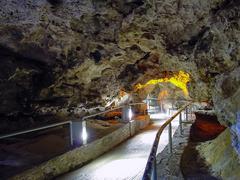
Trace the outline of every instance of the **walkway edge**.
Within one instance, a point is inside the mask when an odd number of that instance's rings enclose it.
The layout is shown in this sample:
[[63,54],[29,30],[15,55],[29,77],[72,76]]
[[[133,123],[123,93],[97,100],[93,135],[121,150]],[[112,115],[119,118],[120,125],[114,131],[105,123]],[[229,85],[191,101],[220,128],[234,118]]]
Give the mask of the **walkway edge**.
[[104,153],[108,151],[130,137],[135,134],[141,129],[145,128],[149,124],[150,120],[148,119],[143,122],[138,120],[129,122],[122,127],[111,133],[84,146],[79,147],[69,151],[61,155],[47,161],[35,167],[13,177],[10,179],[19,180],[32,180],[51,179],[62,174],[70,171],[77,167],[81,167],[89,161],[95,159]]

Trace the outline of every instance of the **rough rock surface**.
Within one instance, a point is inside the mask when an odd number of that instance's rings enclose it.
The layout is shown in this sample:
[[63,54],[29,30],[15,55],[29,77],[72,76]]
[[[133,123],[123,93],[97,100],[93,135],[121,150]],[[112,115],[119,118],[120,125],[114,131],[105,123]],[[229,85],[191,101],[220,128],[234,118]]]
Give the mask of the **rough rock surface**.
[[[104,105],[108,99],[112,99],[117,93],[121,86],[131,90],[133,85],[139,82],[145,82],[149,79],[164,76],[165,71],[174,72],[182,69],[191,74],[192,80],[189,86],[192,97],[207,100],[211,99],[211,89],[209,85],[218,74],[229,73],[239,65],[239,2],[218,0],[212,1],[179,1],[175,0],[169,1],[163,1],[153,4],[147,1],[138,0],[126,1],[51,1],[42,0],[38,1],[27,1],[21,2],[14,0],[1,2],[0,22],[1,42],[1,57],[6,60],[2,64],[5,70],[1,73],[3,84],[1,96],[7,106],[11,107],[8,111],[23,109],[24,102],[28,104],[35,100],[50,101],[63,103],[67,106],[73,106],[82,103],[89,106]],[[20,95],[23,99],[16,101],[13,95]],[[6,92],[5,88],[11,88],[13,92]],[[1,105],[1,112],[8,112],[4,109]],[[23,90],[27,91],[21,96]],[[13,87],[19,84],[19,88]]]
[[215,139],[210,141],[204,142],[197,146],[197,150],[198,150],[201,157],[205,159],[207,163],[211,168],[212,173],[216,176],[222,179],[231,179],[235,180],[239,179],[240,175],[239,169],[240,165],[240,161],[239,161],[237,153],[231,147],[231,140],[230,133],[229,129],[227,129]]

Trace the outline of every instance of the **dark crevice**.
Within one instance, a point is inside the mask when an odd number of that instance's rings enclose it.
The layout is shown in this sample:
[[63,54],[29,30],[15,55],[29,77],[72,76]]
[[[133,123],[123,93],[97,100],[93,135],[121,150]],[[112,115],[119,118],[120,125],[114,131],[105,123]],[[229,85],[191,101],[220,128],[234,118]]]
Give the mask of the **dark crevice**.
[[121,1],[117,2],[119,1],[113,1],[111,4],[112,7],[116,9],[119,13],[123,15],[123,17],[125,17],[132,13],[134,10],[135,9],[143,5],[144,5],[144,1],[142,0],[134,0],[127,2]]
[[206,32],[210,30],[210,27],[202,27],[202,28],[198,34],[194,36],[193,35],[189,41],[188,40],[188,45],[191,46],[195,46],[197,42],[201,39],[202,39],[202,38]]
[[[192,53],[193,50],[197,43],[197,42],[201,41],[201,40],[204,36],[210,29],[210,27],[202,27],[202,28],[199,33],[191,37],[189,41],[183,41],[177,44],[173,44],[167,41],[166,42],[166,47],[167,51],[171,54],[184,54],[186,52],[188,53]],[[200,48],[201,50],[201,47]]]
[[63,2],[63,0],[47,0],[51,5],[56,6],[61,5]]
[[99,52],[101,51],[95,50],[94,52],[90,52],[90,56],[93,60],[94,58],[95,63],[101,62],[100,61],[102,57],[101,53]]
[[220,11],[231,8],[235,6],[239,6],[240,5],[240,1],[238,0],[226,0],[224,1],[215,8],[212,9],[212,12],[214,15],[219,13]]
[[53,67],[43,61],[38,60],[40,59],[29,58],[19,53],[17,53],[10,49],[6,47],[0,46],[0,57],[2,61],[0,66],[2,70],[0,74],[1,83],[0,86],[0,113],[6,115],[6,117],[10,118],[10,116],[22,116],[22,114],[34,114],[34,110],[33,106],[34,99],[38,97],[40,92],[43,88],[47,87],[54,82]]
[[[16,61],[17,59],[16,63],[20,62],[20,63],[25,65],[28,66],[33,67],[37,67],[41,69],[53,65],[53,64],[46,61],[42,59],[40,59],[40,55],[38,58],[37,52],[35,52],[34,48],[33,48],[29,46],[29,49],[26,49],[23,53],[19,53],[14,51],[7,47],[0,45],[0,56],[8,56],[14,58]],[[44,51],[39,48],[40,51],[39,54],[44,53]],[[50,57],[54,55],[48,55],[47,54],[45,55],[49,57],[47,58],[52,58]],[[25,54],[25,51],[29,53]],[[36,56],[36,58],[30,58],[33,57]],[[44,58],[43,56],[42,58]],[[31,51],[33,52],[30,52]],[[35,55],[32,55],[33,54]]]

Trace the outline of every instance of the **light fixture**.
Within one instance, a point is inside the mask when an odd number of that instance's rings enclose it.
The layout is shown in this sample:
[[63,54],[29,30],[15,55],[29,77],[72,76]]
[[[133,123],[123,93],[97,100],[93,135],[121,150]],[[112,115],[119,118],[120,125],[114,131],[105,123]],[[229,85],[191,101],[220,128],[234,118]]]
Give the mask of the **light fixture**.
[[131,108],[131,107],[130,105],[128,112],[129,121],[131,121],[131,119],[133,115]]
[[86,127],[86,121],[82,121],[82,139],[83,145],[87,144],[87,139],[88,137]]

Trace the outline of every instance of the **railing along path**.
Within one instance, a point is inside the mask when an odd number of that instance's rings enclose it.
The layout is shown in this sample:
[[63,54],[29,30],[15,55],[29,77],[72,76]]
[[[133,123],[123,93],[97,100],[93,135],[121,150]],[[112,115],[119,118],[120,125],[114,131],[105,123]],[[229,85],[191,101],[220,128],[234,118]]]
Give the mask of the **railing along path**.
[[[142,180],[155,180],[157,179],[156,160],[157,151],[160,138],[161,134],[162,134],[164,129],[169,125],[169,152],[172,153],[172,131],[171,122],[180,114],[179,120],[180,126],[180,131],[182,131],[182,119],[181,112],[186,109],[186,114],[187,112],[187,107],[192,103],[189,103],[185,105],[180,109],[179,109],[177,113],[176,113],[163,124],[159,129],[157,133],[151,150],[147,163]],[[186,116],[187,118],[187,113]]]
[[[168,126],[169,126],[169,152],[172,153],[172,131],[171,122],[179,115],[180,132],[182,133],[182,123],[186,123],[182,121],[182,116],[181,112],[185,110],[186,118],[185,120],[187,120],[187,114],[188,112],[187,107],[193,102],[190,102],[182,107],[182,108],[164,123],[160,128],[157,133],[153,144],[143,176],[143,180],[155,180],[157,179],[156,162],[156,155],[160,138],[161,135],[164,129]],[[133,103],[127,104],[110,109],[90,115],[82,117],[80,120],[70,121],[61,122],[43,126],[41,127],[31,129],[18,132],[16,132],[0,136],[0,140],[12,137],[29,133],[47,129],[68,124],[69,124],[70,138],[70,144],[72,145],[74,144],[73,139],[74,141],[73,134],[73,123],[78,122],[78,123],[82,123],[82,134],[84,131],[84,126],[86,129],[86,123],[87,119],[119,109],[124,108],[131,109],[132,105],[133,106],[144,104],[146,105],[146,103],[142,102],[135,102],[137,103]],[[83,141],[83,145],[87,143],[86,142],[84,143]],[[148,99],[151,100],[156,100],[154,99]],[[169,113],[170,115],[170,111],[169,109]]]
[[108,112],[109,112],[126,107],[127,106],[133,106],[142,104],[146,104],[142,102],[135,102],[137,103],[132,103],[124,105],[111,109],[101,112],[86,116],[85,116],[79,120],[73,121],[67,121],[56,123],[51,124],[43,126],[36,128],[34,128],[27,130],[16,132],[0,136],[0,140],[20,135],[27,134],[33,132],[39,131],[56,127],[61,126],[67,124],[69,124],[70,138],[70,144],[73,145],[73,125],[72,127],[73,122],[80,121],[82,122],[82,125],[83,127],[87,125],[85,124],[86,120],[92,117],[94,117],[98,115],[104,114]]

